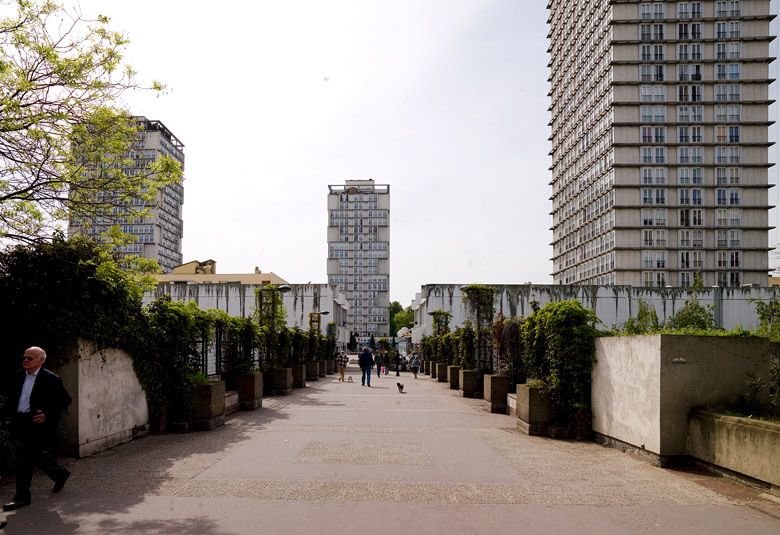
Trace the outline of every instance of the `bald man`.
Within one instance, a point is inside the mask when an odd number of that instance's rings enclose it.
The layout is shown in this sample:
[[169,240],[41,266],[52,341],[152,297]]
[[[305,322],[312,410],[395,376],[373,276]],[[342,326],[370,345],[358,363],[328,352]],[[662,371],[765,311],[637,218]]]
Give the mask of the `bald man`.
[[24,353],[22,364],[23,369],[18,371],[13,384],[11,403],[17,402],[17,408],[14,424],[19,442],[19,462],[16,481],[16,492],[12,501],[2,506],[4,511],[10,511],[29,505],[31,501],[30,487],[34,469],[36,465],[55,482],[52,492],[60,492],[71,473],[56,462],[54,455],[57,433],[57,423],[60,413],[70,405],[71,399],[58,376],[43,367],[47,353],[40,347],[34,346],[27,349]]

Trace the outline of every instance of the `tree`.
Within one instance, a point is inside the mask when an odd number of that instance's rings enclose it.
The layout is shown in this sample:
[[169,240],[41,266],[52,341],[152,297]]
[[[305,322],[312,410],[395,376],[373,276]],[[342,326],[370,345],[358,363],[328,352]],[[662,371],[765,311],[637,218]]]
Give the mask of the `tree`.
[[398,325],[395,317],[399,312],[403,311],[402,305],[397,301],[392,301],[389,306],[388,316],[389,320],[389,332],[391,336],[395,336],[397,332],[403,325]]
[[[96,219],[118,208],[128,217],[140,217],[145,213],[144,203],[132,203],[137,199],[153,201],[160,187],[181,179],[181,167],[171,157],[163,157],[145,165],[133,152],[133,142],[139,138],[135,121],[116,104],[119,96],[128,89],[140,89],[131,67],[122,65],[122,54],[128,42],[125,36],[108,28],[109,18],[100,16],[95,20],[88,20],[49,0],[14,0],[14,15],[0,19],[0,238],[20,242],[47,241],[69,217]],[[160,90],[161,86],[154,82],[152,89]],[[135,166],[130,174],[124,169]]]
[[392,337],[396,336],[398,331],[404,327],[408,327],[412,325],[414,320],[414,315],[410,305],[404,309],[398,301],[395,301],[390,304],[389,311],[389,332]]

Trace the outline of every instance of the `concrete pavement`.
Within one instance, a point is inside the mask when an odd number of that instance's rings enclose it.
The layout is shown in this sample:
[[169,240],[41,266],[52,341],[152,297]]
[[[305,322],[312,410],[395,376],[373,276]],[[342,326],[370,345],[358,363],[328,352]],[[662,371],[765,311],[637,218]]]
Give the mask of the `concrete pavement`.
[[[70,464],[73,474],[62,494],[51,495],[49,479],[39,473],[34,480],[33,504],[10,515],[6,534],[134,533],[199,534],[282,533],[657,533],[757,534],[780,533],[780,504],[743,485],[701,474],[659,469],[615,450],[588,443],[565,442],[523,435],[516,430],[514,417],[487,413],[479,401],[466,399],[424,375],[415,381],[409,373],[401,373],[407,394],[398,394],[395,374],[372,379],[372,388],[361,387],[359,370],[352,368],[353,383],[340,383],[331,375],[289,395],[264,399],[264,409],[239,413],[216,431],[183,435],[150,436]],[[9,501],[14,490],[8,484],[0,488],[2,501]]]

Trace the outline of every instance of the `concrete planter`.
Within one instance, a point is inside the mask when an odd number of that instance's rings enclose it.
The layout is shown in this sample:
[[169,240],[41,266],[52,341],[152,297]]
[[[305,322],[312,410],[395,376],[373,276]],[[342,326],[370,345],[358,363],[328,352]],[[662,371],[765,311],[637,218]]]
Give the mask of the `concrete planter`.
[[543,435],[548,435],[552,421],[553,414],[552,409],[552,403],[550,397],[539,388],[533,388],[523,384],[516,386],[516,407],[518,419],[518,427],[527,434],[536,436]]
[[302,388],[306,387],[306,364],[293,364],[292,369],[291,367],[293,378],[293,388]]
[[292,388],[293,382],[292,368],[277,368],[272,371],[273,377],[273,390],[276,395],[288,395]]
[[459,390],[459,378],[460,366],[447,366],[447,376],[449,384],[450,389]]
[[459,387],[461,391],[461,395],[464,397],[473,398],[481,397],[482,393],[482,386],[479,382],[479,372],[476,370],[465,370],[461,369],[459,372]]
[[326,374],[331,375],[335,373],[335,360],[333,359],[329,359],[326,361],[327,365],[327,369]]
[[224,424],[225,410],[225,381],[218,381],[197,385],[193,391],[193,428],[196,430],[210,430],[215,428]]
[[510,385],[510,376],[494,374],[496,375],[484,375],[483,380],[483,385],[484,399],[489,403],[491,413],[506,414],[507,410],[506,403]]
[[318,370],[319,377],[326,377],[327,373],[327,362],[323,360],[320,360],[318,366],[319,364],[319,372]]
[[432,362],[430,366],[430,377],[433,379],[437,378],[438,364],[440,364],[436,362]]
[[447,371],[448,365],[445,363],[438,363],[437,366],[437,378],[438,382],[447,382]]
[[318,381],[319,377],[319,362],[306,362],[306,381]]
[[253,410],[262,406],[263,380],[263,374],[259,372],[251,374],[239,374],[236,378],[236,383],[239,401],[239,408],[242,410]]
[[423,363],[423,370],[422,370],[424,374],[430,374],[430,362],[429,360],[425,360]]
[[724,415],[699,410],[692,413],[689,420],[688,429],[687,450],[689,455],[711,464],[768,483],[774,494],[780,494],[780,424],[758,420]]

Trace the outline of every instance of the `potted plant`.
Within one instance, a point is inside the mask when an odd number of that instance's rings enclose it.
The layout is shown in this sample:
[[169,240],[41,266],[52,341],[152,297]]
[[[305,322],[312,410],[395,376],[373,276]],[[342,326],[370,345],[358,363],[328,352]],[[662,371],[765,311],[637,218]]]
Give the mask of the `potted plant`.
[[207,379],[202,373],[198,373],[192,376],[191,382],[193,386],[192,393],[192,412],[193,428],[196,430],[210,430],[215,428],[224,424],[225,408],[225,396],[226,390],[224,381],[212,381]]

